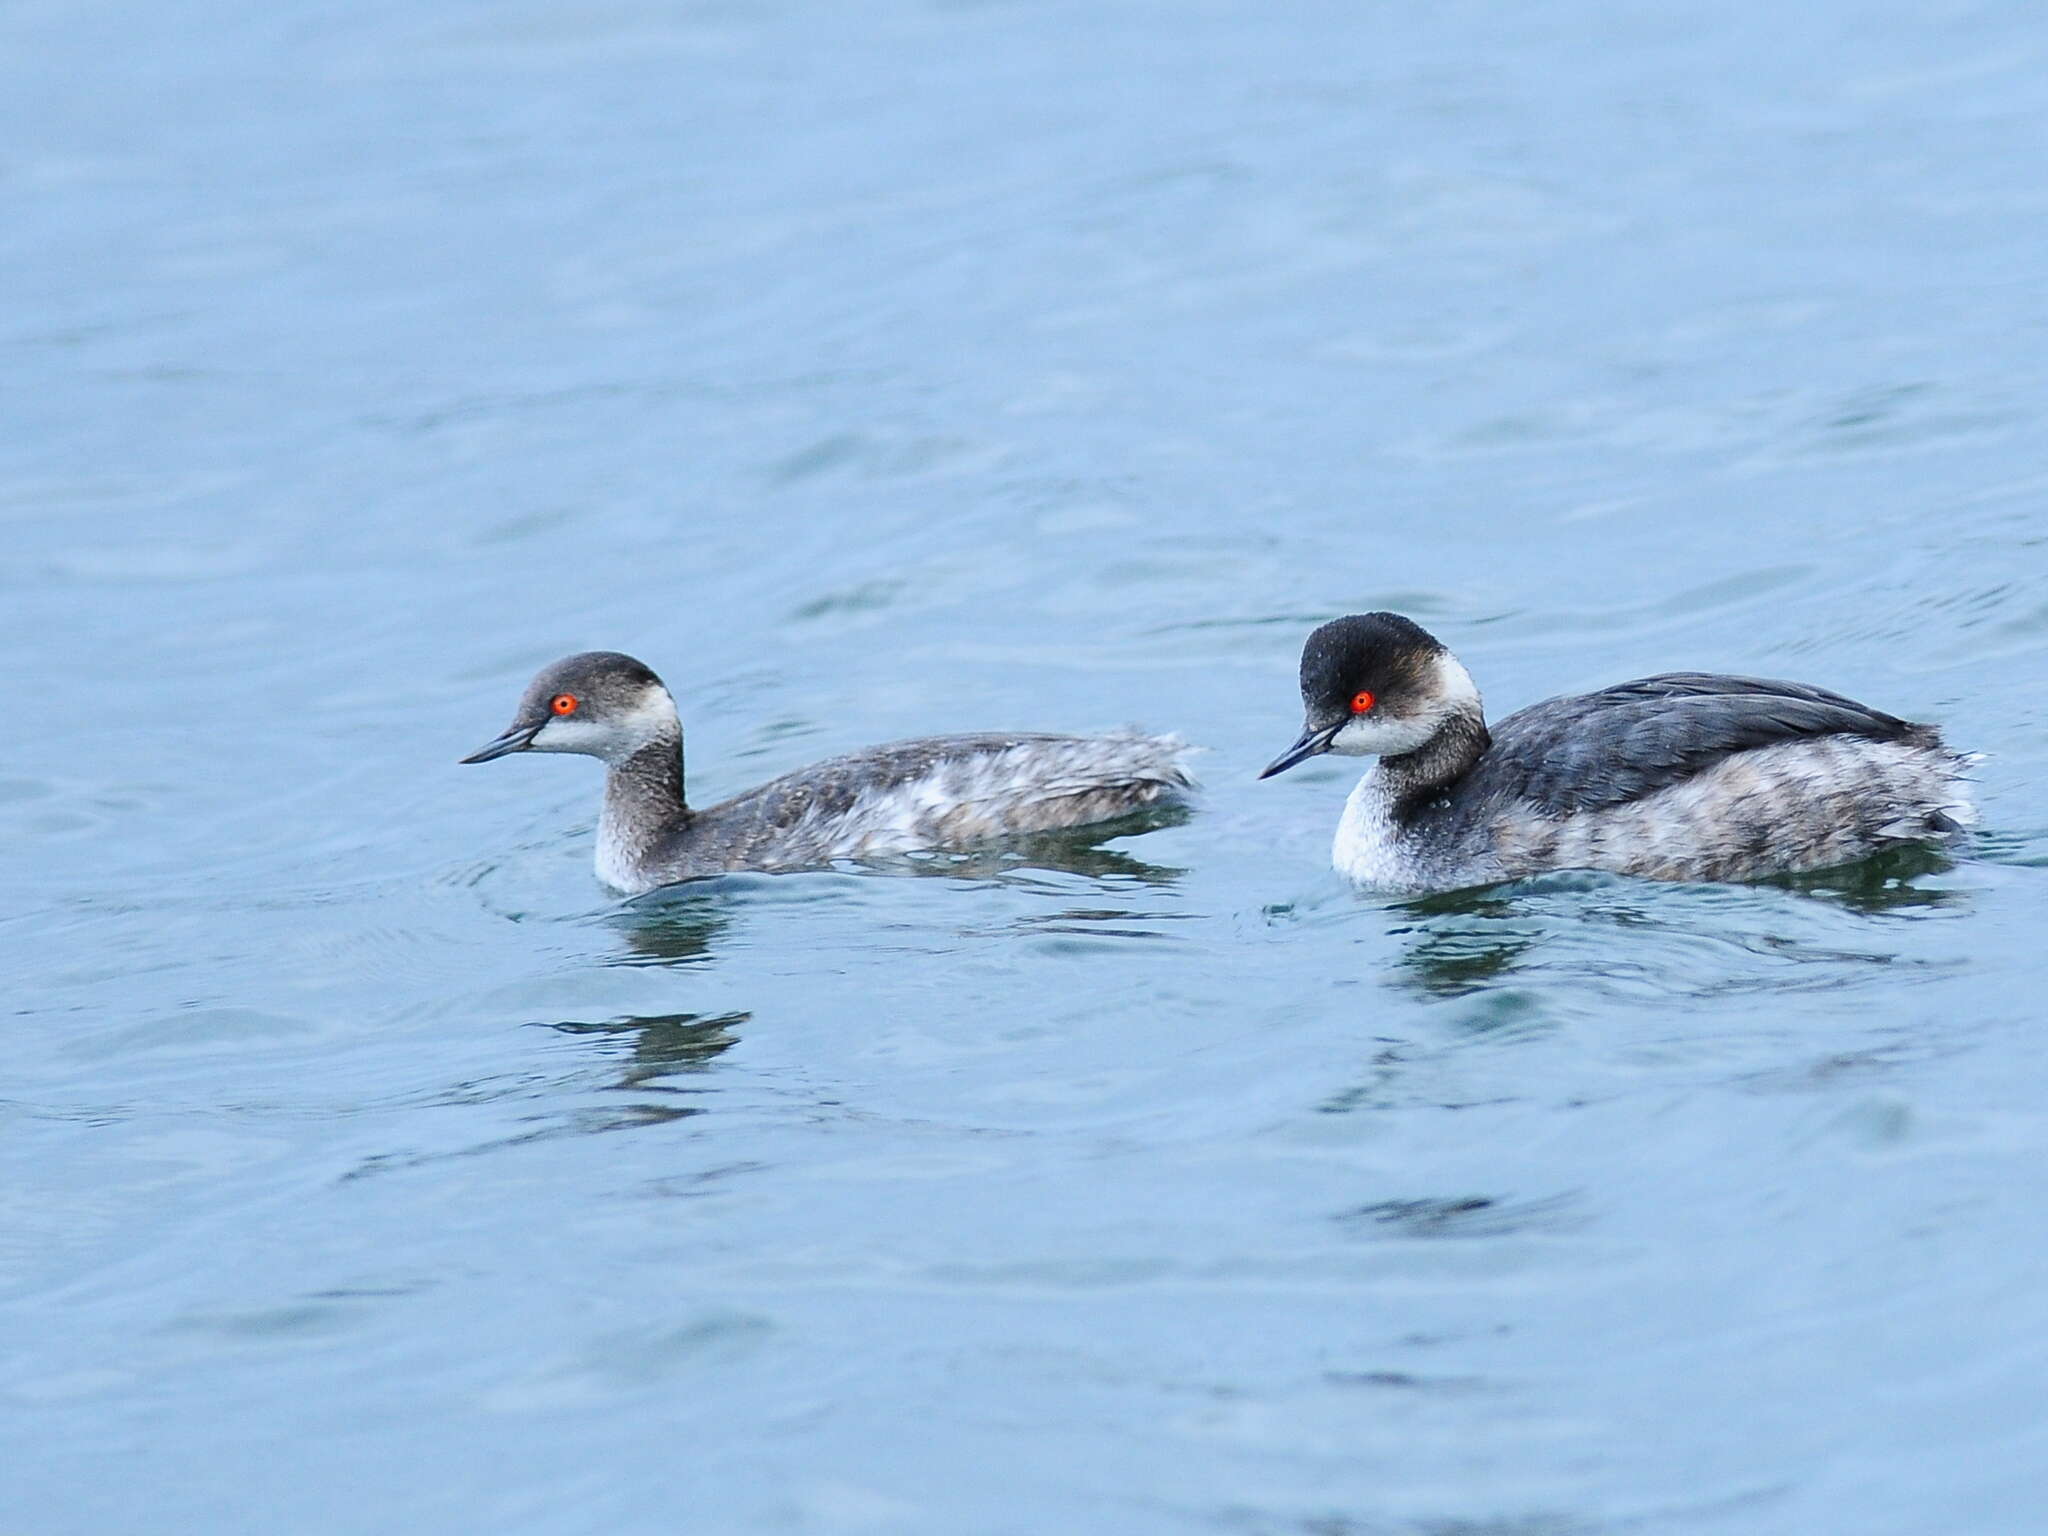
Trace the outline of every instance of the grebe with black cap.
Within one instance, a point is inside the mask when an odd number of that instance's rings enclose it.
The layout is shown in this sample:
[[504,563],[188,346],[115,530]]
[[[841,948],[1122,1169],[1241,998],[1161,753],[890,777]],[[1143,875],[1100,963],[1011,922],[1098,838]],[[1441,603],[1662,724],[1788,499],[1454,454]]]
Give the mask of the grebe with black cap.
[[1172,736],[997,733],[918,738],[865,749],[802,769],[706,809],[692,808],[684,798],[681,726],[673,698],[657,676],[637,659],[611,651],[570,655],[542,670],[527,688],[510,727],[463,763],[480,763],[521,751],[579,753],[605,761],[607,778],[598,829],[596,868],[601,881],[629,894],[725,872],[810,869],[838,860],[964,849],[996,840],[1106,821],[1179,797],[1192,786],[1181,740]]
[[1402,615],[1381,612],[1339,618],[1313,631],[1303,649],[1300,678],[1306,718],[1299,740],[1259,775],[1267,778],[1320,753],[1378,756],[1347,800],[1332,849],[1335,868],[1360,884],[1401,894],[1459,888],[1562,869],[1589,869],[1679,881],[1732,881],[1839,866],[1899,844],[1946,841],[1976,820],[1963,775],[1974,759],[1948,750],[1935,727],[1906,721],[1813,685],[1711,673],[1673,672],[1534,704],[1488,726],[1471,675],[1439,641]]

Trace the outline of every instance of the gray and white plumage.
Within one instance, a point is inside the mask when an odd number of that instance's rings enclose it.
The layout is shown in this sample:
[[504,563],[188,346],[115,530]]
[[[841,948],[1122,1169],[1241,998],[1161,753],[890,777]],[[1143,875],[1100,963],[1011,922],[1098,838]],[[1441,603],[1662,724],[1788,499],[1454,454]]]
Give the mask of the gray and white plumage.
[[1707,673],[1667,673],[1529,706],[1488,727],[1470,675],[1434,637],[1398,615],[1380,613],[1338,619],[1312,633],[1303,653],[1302,688],[1307,721],[1301,737],[1262,777],[1324,751],[1381,758],[1353,788],[1333,848],[1333,863],[1359,883],[1401,892],[1457,888],[1559,869],[1593,869],[1672,880],[1743,880],[1847,864],[1897,844],[1946,840],[1976,820],[1963,777],[1971,760],[1947,749],[1938,732],[1809,684]]
[[1090,736],[1031,733],[986,733],[919,738],[874,747],[821,762],[704,809],[689,807],[684,792],[681,727],[672,697],[651,669],[621,652],[590,652],[566,658],[542,670],[528,687],[511,727],[465,762],[483,762],[517,751],[555,751],[597,756],[608,766],[597,840],[596,871],[605,883],[630,894],[720,873],[815,868],[842,859],[874,859],[919,852],[960,850],[1005,839],[1106,821],[1179,797],[1192,787],[1180,739],[1132,733]]

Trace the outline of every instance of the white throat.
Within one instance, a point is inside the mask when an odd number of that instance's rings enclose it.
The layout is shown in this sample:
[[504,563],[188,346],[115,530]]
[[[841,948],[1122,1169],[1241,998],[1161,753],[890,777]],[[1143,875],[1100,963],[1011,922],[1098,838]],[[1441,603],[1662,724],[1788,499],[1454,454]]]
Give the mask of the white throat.
[[616,890],[635,894],[649,887],[640,870],[640,862],[647,850],[637,828],[624,818],[608,802],[600,816],[595,849],[595,871],[600,881]]
[[1332,867],[1356,883],[1373,888],[1400,890],[1409,883],[1409,870],[1392,814],[1392,797],[1382,769],[1376,764],[1358,780],[1346,802],[1332,846]]

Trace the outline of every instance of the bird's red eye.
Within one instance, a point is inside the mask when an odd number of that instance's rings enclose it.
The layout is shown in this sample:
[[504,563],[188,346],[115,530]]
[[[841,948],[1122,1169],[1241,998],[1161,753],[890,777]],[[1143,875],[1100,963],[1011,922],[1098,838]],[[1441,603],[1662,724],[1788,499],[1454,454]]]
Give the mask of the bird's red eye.
[[555,695],[551,702],[551,710],[558,716],[567,715],[575,711],[578,707],[579,701],[575,695],[567,693]]
[[1370,711],[1374,706],[1376,699],[1374,694],[1367,690],[1360,690],[1353,697],[1350,703],[1351,712],[1355,715],[1360,715]]

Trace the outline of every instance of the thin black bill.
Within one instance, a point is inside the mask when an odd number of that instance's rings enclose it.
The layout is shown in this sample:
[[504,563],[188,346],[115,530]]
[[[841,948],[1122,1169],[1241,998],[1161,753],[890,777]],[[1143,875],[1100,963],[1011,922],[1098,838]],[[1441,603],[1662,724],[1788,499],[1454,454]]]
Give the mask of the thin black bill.
[[462,765],[487,762],[506,755],[528,749],[545,722],[531,724],[518,722],[480,750],[459,760]]
[[1306,728],[1294,744],[1264,769],[1257,777],[1263,779],[1276,775],[1311,757],[1329,751],[1333,738],[1346,722],[1341,720],[1331,726]]

